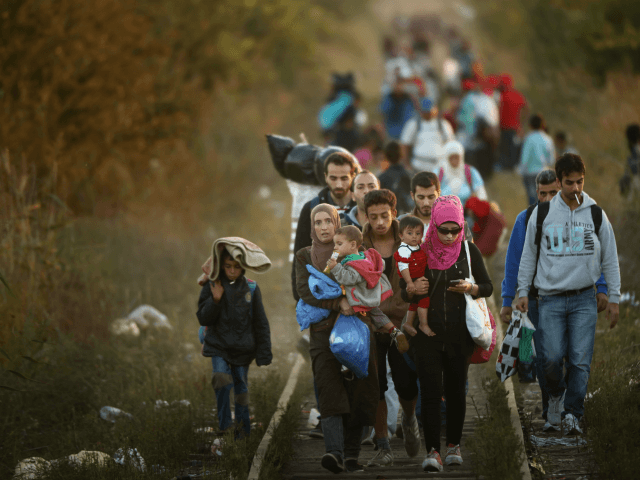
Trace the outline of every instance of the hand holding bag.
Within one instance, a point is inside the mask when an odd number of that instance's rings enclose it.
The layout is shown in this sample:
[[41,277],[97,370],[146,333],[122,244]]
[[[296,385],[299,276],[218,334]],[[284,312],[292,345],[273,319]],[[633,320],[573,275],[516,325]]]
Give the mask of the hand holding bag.
[[[484,350],[488,350],[491,346],[494,336],[495,324],[492,325],[488,307],[484,298],[473,299],[470,294],[465,293],[466,305],[466,324],[470,334],[475,343]],[[469,269],[470,278],[464,280],[471,283],[475,283],[472,272],[469,249],[467,240],[465,246]]]

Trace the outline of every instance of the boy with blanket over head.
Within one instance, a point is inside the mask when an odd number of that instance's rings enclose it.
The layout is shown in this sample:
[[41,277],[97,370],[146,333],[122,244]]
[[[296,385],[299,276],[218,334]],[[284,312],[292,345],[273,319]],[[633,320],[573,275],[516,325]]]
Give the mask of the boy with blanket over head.
[[327,265],[335,279],[344,287],[347,300],[349,304],[357,314],[369,317],[375,328],[386,333],[390,333],[392,338],[396,343],[399,351],[403,353],[407,351],[409,346],[405,335],[388,318],[378,307],[382,301],[390,297],[393,293],[390,282],[384,273],[385,264],[380,254],[374,249],[370,249],[363,252],[359,252],[363,239],[362,234],[358,228],[353,226],[347,226],[337,229],[334,238],[335,249],[338,253],[338,259],[331,258]]
[[268,366],[272,360],[270,328],[263,304],[261,291],[256,282],[245,277],[246,268],[259,273],[269,270],[272,262],[257,245],[240,237],[225,237],[214,241],[211,255],[202,267],[204,273],[197,282],[202,286],[196,315],[201,326],[199,335],[202,346],[202,355],[211,358],[213,371],[211,382],[216,396],[219,428],[222,432],[233,429],[230,399],[230,391],[234,389],[236,427],[234,433],[236,438],[242,438],[250,434],[251,428],[249,408],[248,375],[249,366],[254,360],[258,366]]

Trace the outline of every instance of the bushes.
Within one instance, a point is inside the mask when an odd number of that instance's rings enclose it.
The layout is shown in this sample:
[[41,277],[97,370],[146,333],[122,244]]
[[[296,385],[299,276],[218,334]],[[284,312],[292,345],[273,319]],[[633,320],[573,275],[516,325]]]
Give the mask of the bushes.
[[134,3],[117,0],[100,0],[88,3],[71,0],[54,1],[19,0],[5,7],[0,29],[0,63],[3,73],[0,85],[3,94],[0,115],[0,144],[36,165],[38,172],[47,173],[57,164],[57,191],[77,210],[92,210],[93,197],[105,195],[121,200],[134,193],[135,181],[149,168],[149,153],[168,140],[175,139],[186,125],[184,116],[180,116],[176,84],[164,88],[155,80],[169,58],[170,48],[150,35],[151,19],[137,11]]
[[[57,164],[57,193],[74,211],[85,213],[103,212],[119,208],[155,190],[161,170],[165,178],[195,178],[210,166],[199,161],[193,147],[197,144],[198,124],[209,96],[216,100],[257,87],[277,86],[293,87],[299,77],[312,71],[315,63],[314,46],[331,21],[329,6],[297,0],[269,0],[264,2],[143,0],[98,0],[90,3],[73,0],[17,0],[0,5],[0,108],[0,146],[34,164],[41,175],[49,173]],[[195,186],[201,194],[209,186],[202,181]],[[175,186],[171,193],[180,193],[182,188]],[[334,14],[345,14],[339,8]]]
[[602,83],[608,73],[619,70],[640,73],[640,5],[635,0],[609,0],[596,2],[589,0],[552,0],[504,2],[494,0],[478,4],[482,12],[481,19],[484,29],[501,44],[515,46],[526,49],[528,59],[536,68],[531,73],[541,79],[545,77],[544,70],[551,68],[556,70],[571,67],[581,67]]
[[507,393],[503,385],[496,377],[490,380],[483,380],[482,387],[486,394],[486,411],[482,409],[483,417],[481,412],[482,405],[478,406],[472,398],[478,417],[474,435],[466,441],[475,457],[474,464],[477,476],[482,476],[487,479],[514,480],[521,478],[520,468],[523,455],[523,447],[511,423],[511,415],[507,400]]

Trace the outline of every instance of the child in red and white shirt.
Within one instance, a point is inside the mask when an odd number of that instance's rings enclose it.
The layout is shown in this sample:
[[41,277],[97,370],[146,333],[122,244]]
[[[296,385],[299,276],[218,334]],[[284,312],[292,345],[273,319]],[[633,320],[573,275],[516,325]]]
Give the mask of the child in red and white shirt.
[[[423,236],[424,226],[423,222],[416,217],[407,215],[400,220],[400,236],[402,243],[394,255],[400,275],[407,283],[407,293],[415,293],[416,289],[413,280],[424,276],[427,265],[427,258],[425,252],[421,250],[420,245]],[[419,322],[419,327],[427,336],[433,336],[436,334],[429,328],[427,314],[430,300],[428,294],[425,295],[413,296],[407,315],[407,323],[413,325],[416,310],[417,311]]]

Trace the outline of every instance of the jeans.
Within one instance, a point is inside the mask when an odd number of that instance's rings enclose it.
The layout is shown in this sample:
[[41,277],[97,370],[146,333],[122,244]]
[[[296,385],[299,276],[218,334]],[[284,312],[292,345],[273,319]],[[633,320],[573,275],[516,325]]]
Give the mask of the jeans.
[[[580,420],[584,413],[584,399],[586,395],[594,346],[597,311],[596,291],[591,289],[574,296],[541,296],[538,301],[539,317],[539,348],[543,361],[544,380],[550,397],[559,397],[566,390],[563,415],[571,413]],[[566,379],[563,372],[566,356]]]
[[241,425],[245,434],[249,434],[251,427],[248,402],[248,382],[247,380],[249,365],[237,366],[228,364],[222,357],[214,356],[211,357],[213,370],[212,383],[215,392],[217,403],[219,429],[224,430],[230,427],[232,422],[230,402],[230,394],[232,387],[234,391],[235,411],[236,422]]
[[535,175],[523,175],[523,181],[528,199],[528,204],[531,205],[537,203],[536,180],[537,174]]
[[348,426],[348,415],[336,415],[322,418],[322,424],[324,439],[326,453],[337,455],[344,459],[357,459],[360,452],[362,429],[361,425]]
[[533,361],[533,366],[541,392],[542,400],[542,415],[546,420],[549,402],[549,394],[546,386],[544,368],[544,359],[542,355],[541,344],[541,330],[539,326],[539,318],[538,299],[529,296],[529,307],[528,316],[536,330],[533,335],[533,338],[536,351],[536,356]]

